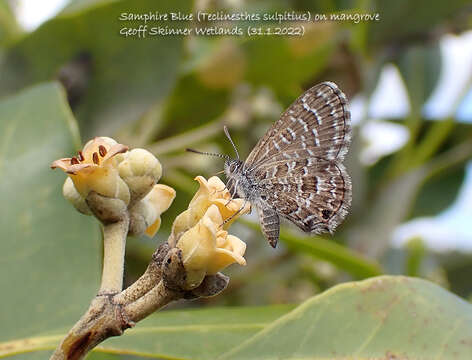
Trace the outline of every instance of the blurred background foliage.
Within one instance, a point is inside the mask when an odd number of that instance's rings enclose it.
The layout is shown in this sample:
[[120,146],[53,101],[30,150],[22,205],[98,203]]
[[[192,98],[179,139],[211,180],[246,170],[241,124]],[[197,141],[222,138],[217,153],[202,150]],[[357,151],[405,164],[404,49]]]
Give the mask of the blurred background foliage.
[[[177,306],[193,306],[205,303],[238,305],[300,302],[338,283],[383,274],[405,274],[429,279],[466,298],[472,297],[472,255],[464,250],[440,251],[430,247],[422,236],[412,236],[400,245],[391,245],[398,225],[414,219],[439,215],[457,201],[472,154],[472,123],[458,121],[456,114],[472,84],[468,78],[454,102],[453,111],[439,120],[425,116],[424,106],[435,90],[443,70],[441,42],[446,36],[457,36],[469,30],[472,22],[470,2],[465,0],[436,1],[302,0],[271,0],[256,2],[241,0],[156,1],[148,0],[123,1],[71,0],[58,15],[30,33],[22,29],[15,17],[15,1],[0,0],[0,97],[4,99],[20,90],[41,82],[55,80],[64,86],[70,107],[78,122],[82,143],[97,135],[110,136],[125,144],[150,149],[165,167],[162,182],[177,189],[177,199],[163,218],[163,226],[154,239],[133,238],[128,241],[126,260],[126,283],[131,283],[143,272],[157,244],[166,239],[175,216],[184,210],[197,188],[193,178],[199,174],[209,177],[222,169],[223,164],[219,159],[186,153],[184,149],[190,146],[200,150],[232,154],[231,146],[223,134],[223,124],[228,126],[242,156],[246,156],[258,140],[286,107],[304,90],[321,81],[329,80],[337,83],[350,99],[363,99],[363,110],[356,109],[353,143],[347,161],[354,188],[352,211],[334,236],[306,236],[289,224],[284,225],[279,246],[275,251],[267,245],[260,232],[255,213],[232,226],[232,232],[247,242],[247,268],[228,268],[231,279],[229,288],[219,297]],[[257,37],[174,37],[124,38],[118,31],[124,26],[139,26],[139,22],[118,21],[121,12],[190,12],[200,10],[236,12],[310,11],[314,14],[379,12],[379,22],[326,22],[304,23],[306,34],[302,37],[261,36]],[[409,111],[400,118],[377,118],[367,111],[386,66],[397,70],[406,91]],[[367,161],[361,156],[376,138],[362,135],[373,123],[398,128],[405,134],[405,141],[394,149]],[[452,228],[442,241],[447,244],[455,234]],[[173,26],[192,26],[188,23],[168,23]],[[45,171],[52,159],[44,159]],[[221,26],[235,26],[239,23],[222,23]],[[391,98],[383,98],[383,102],[396,102]],[[464,218],[462,226],[472,226]],[[71,144],[71,151],[79,150]]]

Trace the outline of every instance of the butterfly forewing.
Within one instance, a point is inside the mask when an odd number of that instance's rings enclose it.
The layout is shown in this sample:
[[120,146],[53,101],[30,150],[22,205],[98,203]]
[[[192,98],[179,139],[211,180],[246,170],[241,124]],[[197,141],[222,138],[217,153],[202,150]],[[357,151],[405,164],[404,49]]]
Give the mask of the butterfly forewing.
[[351,135],[350,120],[350,114],[347,108],[347,100],[345,96],[334,83],[324,82],[313,87],[304,93],[283,113],[281,117],[267,132],[260,140],[246,160],[246,167],[255,167],[268,161],[289,159],[290,153],[299,157],[316,157],[327,160],[342,160],[348,149]]

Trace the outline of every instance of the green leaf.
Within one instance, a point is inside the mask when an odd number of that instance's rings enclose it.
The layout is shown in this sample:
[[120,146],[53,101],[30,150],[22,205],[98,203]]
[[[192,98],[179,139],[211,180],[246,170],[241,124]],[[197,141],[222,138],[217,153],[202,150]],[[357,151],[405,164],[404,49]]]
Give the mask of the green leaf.
[[[57,78],[59,71],[68,79],[75,79],[72,83],[75,107],[74,109],[86,138],[116,131],[119,126],[137,119],[153,104],[168,95],[175,82],[182,53],[183,37],[169,36],[126,37],[119,32],[124,28],[138,28],[143,21],[120,21],[121,13],[190,12],[191,2],[183,0],[170,1],[136,0],[131,4],[127,1],[92,1],[88,7],[82,0],[81,5],[68,10],[49,21],[35,31],[11,46],[0,70],[5,75],[0,86],[0,93],[4,94],[33,83]],[[155,26],[182,26],[178,22],[166,23],[148,22],[148,28]]]
[[[347,358],[358,359],[391,358],[426,359],[470,359],[472,355],[472,305],[436,285],[420,279],[397,276],[383,276],[359,282],[347,283],[336,286],[322,294],[314,297],[290,312],[291,306],[164,311],[154,315],[128,330],[122,337],[110,338],[98,347],[95,352],[113,354],[121,354],[172,359],[213,359],[225,352],[221,359],[318,359]],[[44,358],[47,354],[43,350],[53,348],[63,335],[24,339],[25,351],[29,351],[28,359]],[[0,350],[5,349],[5,344],[0,344]],[[12,351],[2,353],[8,355]],[[105,358],[100,356],[91,358]]]
[[419,190],[418,194],[410,215],[409,218],[414,218],[424,216],[434,216],[446,209],[455,201],[458,195],[465,176],[465,169],[463,166],[459,166],[440,173],[426,180]]
[[[369,24],[370,44],[375,45],[389,43],[405,43],[412,42],[419,39],[423,40],[428,38],[430,32],[434,32],[435,28],[446,21],[458,22],[470,2],[466,0],[434,1],[422,0],[418,0],[414,2],[406,0],[394,1],[382,0],[373,2],[375,9],[374,11],[380,13],[380,21]],[[417,11],[422,8],[425,11]]]
[[49,169],[53,160],[71,155],[80,144],[77,126],[66,101],[63,89],[57,83],[46,83],[29,88],[12,97],[0,101],[0,197],[2,204],[0,223],[0,286],[2,293],[0,316],[2,325],[0,329],[0,342],[43,334],[49,330],[68,326],[80,316],[97,290],[100,270],[100,235],[96,220],[78,213],[62,196],[62,185],[66,177],[62,171]]
[[292,99],[295,94],[299,93],[300,89],[300,84],[314,78],[320,74],[327,64],[336,47],[338,39],[332,34],[333,30],[329,29],[328,33],[322,36],[322,29],[317,29],[319,37],[327,37],[319,44],[315,41],[305,43],[302,38],[286,39],[282,39],[275,36],[269,36],[265,37],[261,36],[254,37],[243,44],[243,48],[247,56],[247,81],[257,86],[270,86],[275,92],[284,97]]
[[472,305],[432,283],[415,278],[384,276],[363,281],[339,285],[307,301],[219,359],[231,360],[272,359],[407,359],[472,359]]
[[[276,306],[241,308],[215,308],[207,310],[189,310],[165,311],[157,313],[137,324],[135,328],[127,330],[123,336],[109,339],[97,347],[94,353],[122,354],[171,359],[205,359],[212,360],[222,353],[249,338],[279,317],[293,309],[291,305],[276,305]],[[53,349],[62,338],[63,334],[46,337],[34,337],[26,339],[24,348],[29,354],[28,359],[40,359],[46,357],[43,349]],[[0,342],[0,357],[2,354],[2,346]]]
[[245,340],[293,308],[292,306],[275,306],[244,308],[226,308],[191,311],[184,310],[158,313],[142,322],[134,329],[121,338],[110,339],[100,347],[100,351],[109,351],[113,349],[118,349],[124,353],[129,353],[139,355],[150,355],[169,358],[186,359],[206,359],[213,360],[219,355]]
[[437,83],[441,69],[441,55],[439,45],[436,43],[432,45],[418,45],[407,48],[396,60],[399,70],[405,83],[412,109],[416,114],[420,114],[422,106],[432,93]]
[[0,45],[3,46],[4,44],[21,35],[22,30],[16,20],[15,15],[12,10],[11,5],[7,0],[0,0]]

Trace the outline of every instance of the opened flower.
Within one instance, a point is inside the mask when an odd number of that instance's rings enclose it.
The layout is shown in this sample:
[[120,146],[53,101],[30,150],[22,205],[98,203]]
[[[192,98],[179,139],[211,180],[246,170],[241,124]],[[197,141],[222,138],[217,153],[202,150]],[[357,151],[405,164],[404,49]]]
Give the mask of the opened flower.
[[213,204],[207,210],[201,219],[181,236],[177,243],[177,247],[182,251],[182,259],[187,275],[186,282],[188,289],[192,289],[200,285],[206,275],[213,275],[233,263],[237,263],[244,266],[247,263],[243,257],[246,247],[245,243],[233,235],[229,235],[227,231],[221,229],[220,226],[223,220],[219,208]]
[[214,176],[206,180],[203,176],[198,176],[194,179],[199,183],[200,187],[190,202],[187,210],[182,213],[175,219],[172,230],[172,239],[168,242],[175,244],[182,233],[195,225],[203,216],[211,205],[216,205],[222,218],[223,229],[228,229],[231,224],[240,216],[250,211],[250,203],[245,203],[243,199],[236,198],[231,200],[231,195],[220,178]]
[[91,191],[110,198],[118,198],[128,204],[130,199],[130,193],[128,187],[119,175],[117,168],[119,162],[115,155],[127,152],[129,147],[118,143],[113,139],[106,137],[96,137],[88,142],[76,157],[68,158],[64,158],[54,161],[51,165],[52,168],[59,168],[68,174],[72,181],[77,192],[85,199]]

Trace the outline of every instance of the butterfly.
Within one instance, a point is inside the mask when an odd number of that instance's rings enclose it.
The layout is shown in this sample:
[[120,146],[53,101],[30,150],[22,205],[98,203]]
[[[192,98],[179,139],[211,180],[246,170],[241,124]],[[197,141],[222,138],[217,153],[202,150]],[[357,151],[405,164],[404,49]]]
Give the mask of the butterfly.
[[[280,218],[287,219],[306,232],[312,233],[333,232],[337,226],[346,216],[351,202],[352,188],[350,177],[342,162],[349,148],[351,140],[351,126],[347,98],[334,82],[323,82],[307,90],[294,101],[258,142],[245,161],[242,161],[226,127],[225,134],[233,145],[237,158],[233,159],[226,155],[205,153],[225,158],[224,171],[228,180],[226,186],[232,197],[237,196],[251,203],[258,210],[262,233],[272,247],[276,247],[279,238],[280,226]],[[192,149],[186,149],[194,152],[203,153]]]

